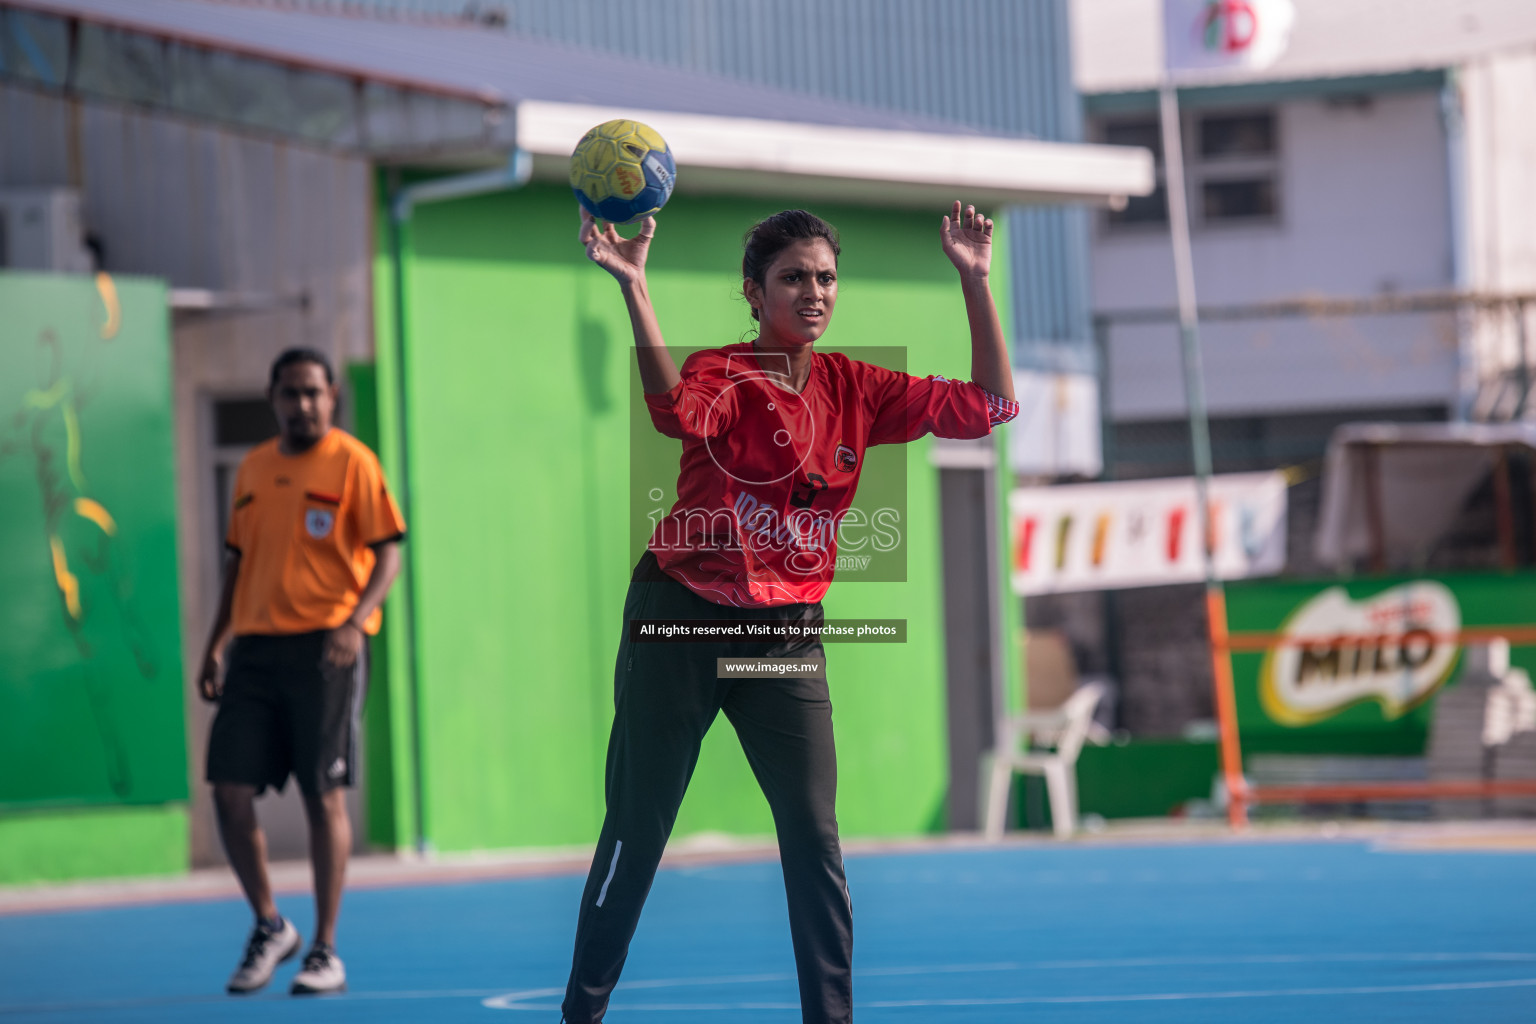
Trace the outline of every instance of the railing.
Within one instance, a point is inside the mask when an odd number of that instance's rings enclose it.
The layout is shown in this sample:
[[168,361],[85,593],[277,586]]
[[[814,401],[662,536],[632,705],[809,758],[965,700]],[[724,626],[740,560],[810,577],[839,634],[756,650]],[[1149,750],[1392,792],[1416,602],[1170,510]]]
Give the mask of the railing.
[[[1536,779],[1458,779],[1250,785],[1229,797],[1247,805],[1270,804],[1331,804],[1376,801],[1416,801],[1436,799],[1489,799],[1502,796],[1536,796]],[[1294,635],[1255,631],[1230,632],[1217,653],[1268,652],[1284,646],[1333,646],[1368,645],[1383,640],[1380,635]],[[1506,625],[1475,627],[1443,632],[1423,631],[1422,636],[1429,640],[1464,645],[1503,640],[1514,646],[1536,643],[1536,625]]]

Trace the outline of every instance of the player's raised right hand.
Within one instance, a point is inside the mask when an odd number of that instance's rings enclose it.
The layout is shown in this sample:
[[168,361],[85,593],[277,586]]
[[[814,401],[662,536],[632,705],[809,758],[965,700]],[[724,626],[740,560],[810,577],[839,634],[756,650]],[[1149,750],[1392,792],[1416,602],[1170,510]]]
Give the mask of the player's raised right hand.
[[944,252],[964,278],[986,279],[990,269],[994,222],[968,204],[963,209],[960,200],[955,200],[949,214],[943,217],[941,225],[941,243]]
[[612,222],[603,227],[583,208],[579,207],[581,214],[581,227],[579,239],[586,249],[587,257],[612,275],[623,286],[643,280],[649,245],[657,227],[654,217],[647,217],[641,224],[639,233],[633,238],[626,239],[619,235]]

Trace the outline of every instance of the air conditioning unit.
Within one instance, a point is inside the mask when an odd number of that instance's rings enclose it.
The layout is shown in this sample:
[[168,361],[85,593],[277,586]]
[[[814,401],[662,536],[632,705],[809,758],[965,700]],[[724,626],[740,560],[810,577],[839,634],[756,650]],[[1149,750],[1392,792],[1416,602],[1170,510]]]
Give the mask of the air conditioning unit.
[[92,257],[84,242],[80,195],[77,190],[60,187],[0,188],[0,269],[37,270],[67,273],[90,273],[94,269]]

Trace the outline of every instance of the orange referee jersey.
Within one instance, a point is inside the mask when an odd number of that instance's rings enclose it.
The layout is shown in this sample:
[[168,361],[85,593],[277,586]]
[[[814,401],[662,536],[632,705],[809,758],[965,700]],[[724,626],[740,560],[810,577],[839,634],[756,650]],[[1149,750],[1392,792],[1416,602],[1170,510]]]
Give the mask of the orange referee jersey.
[[[337,628],[351,617],[377,558],[369,546],[404,536],[404,521],[387,488],[376,456],[362,442],[335,427],[310,450],[293,456],[281,452],[276,438],[249,451],[238,470],[226,543],[241,554],[232,608],[232,630],[235,635],[298,633]],[[363,626],[370,635],[378,631],[382,613],[376,609]]]

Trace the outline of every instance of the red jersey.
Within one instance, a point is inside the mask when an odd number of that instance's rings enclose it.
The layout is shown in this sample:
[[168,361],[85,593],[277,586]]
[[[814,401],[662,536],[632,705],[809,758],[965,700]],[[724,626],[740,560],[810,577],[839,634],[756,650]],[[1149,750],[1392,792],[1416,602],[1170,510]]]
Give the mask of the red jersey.
[[993,395],[976,384],[932,376],[920,378],[858,361],[839,353],[814,352],[808,382],[799,395],[780,385],[788,365],[770,374],[772,354],[755,354],[749,342],[694,353],[683,364],[680,383],[668,392],[644,396],[657,430],[683,442],[677,503],[659,523],[648,544],[663,570],[706,599],[724,605],[757,607],[819,601],[830,585],[836,564],[837,528],[853,502],[867,447],[908,442],[930,433],[946,438],[978,438],[1017,415],[1017,403]]

